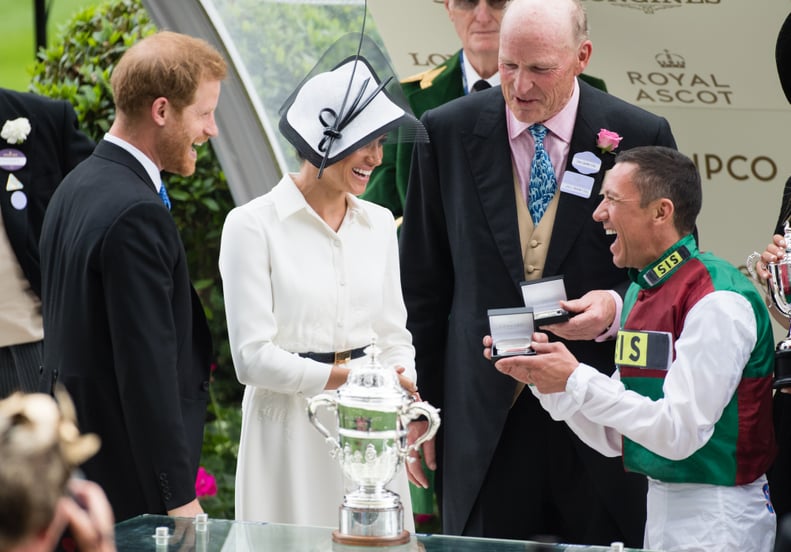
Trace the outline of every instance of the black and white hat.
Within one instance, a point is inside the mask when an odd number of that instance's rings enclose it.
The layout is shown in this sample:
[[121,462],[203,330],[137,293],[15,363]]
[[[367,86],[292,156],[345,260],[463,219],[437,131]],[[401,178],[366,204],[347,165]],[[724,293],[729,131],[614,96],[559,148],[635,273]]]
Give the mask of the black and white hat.
[[367,37],[353,34],[344,36],[332,46],[310,73],[284,103],[280,111],[279,129],[284,136],[297,150],[301,156],[319,169],[319,177],[325,167],[339,161],[383,134],[388,134],[388,141],[428,141],[427,134],[421,123],[414,117],[387,59],[375,43]]

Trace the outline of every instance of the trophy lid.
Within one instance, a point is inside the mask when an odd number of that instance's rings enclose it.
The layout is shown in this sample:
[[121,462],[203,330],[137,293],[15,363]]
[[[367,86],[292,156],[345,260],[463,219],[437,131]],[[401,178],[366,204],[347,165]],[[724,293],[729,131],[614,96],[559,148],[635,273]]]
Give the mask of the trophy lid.
[[346,400],[358,401],[385,407],[396,407],[402,404],[409,396],[401,386],[395,369],[383,367],[378,358],[381,351],[376,345],[374,338],[365,350],[366,363],[359,363],[350,370],[346,383],[339,388],[338,392],[342,403]]

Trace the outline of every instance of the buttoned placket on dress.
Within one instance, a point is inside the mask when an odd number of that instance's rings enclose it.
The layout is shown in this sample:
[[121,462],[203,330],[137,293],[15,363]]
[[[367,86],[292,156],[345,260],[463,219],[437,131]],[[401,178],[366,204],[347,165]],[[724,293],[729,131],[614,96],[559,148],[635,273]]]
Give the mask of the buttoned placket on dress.
[[344,231],[344,227],[351,223],[351,218],[350,213],[348,210],[337,232],[333,232],[330,237],[333,254],[333,264],[335,276],[336,295],[338,303],[336,311],[337,315],[333,337],[333,347],[335,351],[343,350],[348,348],[346,329],[349,313],[349,296],[347,266],[344,243],[342,237]]
[[346,323],[348,313],[346,308],[347,302],[346,274],[343,243],[340,237],[336,236],[332,239],[336,291],[336,295],[338,299],[338,304],[335,334],[333,340],[335,350],[342,350],[342,345],[344,328]]

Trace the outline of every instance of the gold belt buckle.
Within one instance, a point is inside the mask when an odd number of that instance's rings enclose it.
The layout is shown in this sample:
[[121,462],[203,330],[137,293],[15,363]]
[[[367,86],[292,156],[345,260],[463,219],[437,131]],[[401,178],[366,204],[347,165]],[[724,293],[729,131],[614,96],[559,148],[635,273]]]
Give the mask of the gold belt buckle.
[[349,362],[351,358],[351,350],[346,350],[348,351],[335,352],[335,357],[334,364],[344,364]]

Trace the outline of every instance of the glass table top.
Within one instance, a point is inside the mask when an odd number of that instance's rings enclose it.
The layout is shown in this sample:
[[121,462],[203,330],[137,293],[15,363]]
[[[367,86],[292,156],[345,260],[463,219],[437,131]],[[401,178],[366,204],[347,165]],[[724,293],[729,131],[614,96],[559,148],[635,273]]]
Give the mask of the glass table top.
[[[205,527],[197,526],[192,518],[173,518],[165,516],[144,515],[119,523],[116,527],[116,542],[118,551],[131,552],[153,551],[158,552],[180,552],[184,551],[205,552],[236,552],[259,551],[285,552],[289,551],[312,552],[360,552],[365,551],[418,552],[609,552],[616,549],[611,547],[552,544],[524,541],[489,539],[427,534],[412,535],[409,543],[395,546],[373,547],[339,544],[332,540],[332,528],[312,527],[265,523],[240,522],[210,519]],[[154,538],[158,528],[161,533],[167,528],[167,537]]]

